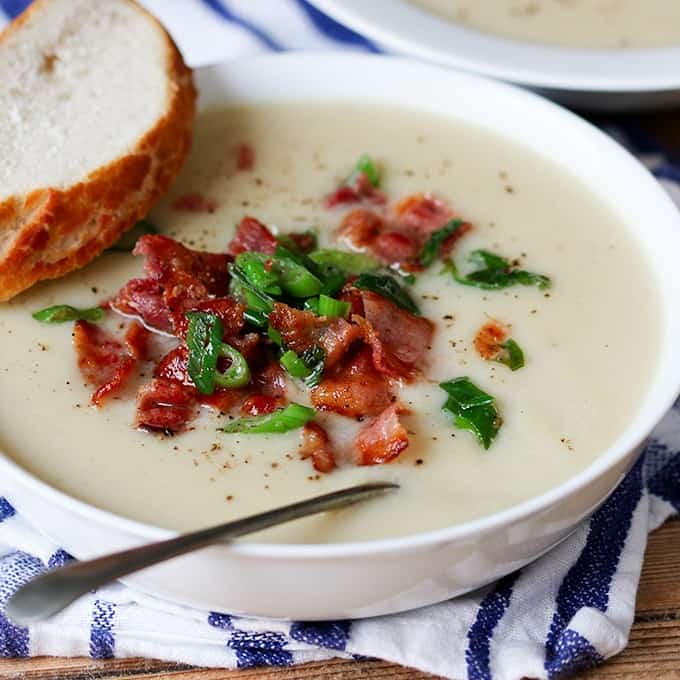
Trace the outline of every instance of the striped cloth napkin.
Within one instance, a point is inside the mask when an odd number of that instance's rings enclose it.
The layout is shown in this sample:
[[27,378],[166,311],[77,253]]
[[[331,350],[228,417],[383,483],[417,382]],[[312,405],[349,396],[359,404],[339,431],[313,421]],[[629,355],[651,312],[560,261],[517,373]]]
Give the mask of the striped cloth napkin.
[[[0,656],[63,655],[89,655],[94,658],[119,657],[138,655],[204,666],[225,667],[280,666],[332,658],[378,657],[452,678],[476,680],[518,680],[522,678],[558,678],[595,665],[625,648],[634,614],[635,595],[648,533],[680,508],[680,401],[655,431],[639,461],[608,501],[568,539],[536,562],[482,590],[454,600],[407,613],[368,620],[317,623],[279,622],[238,618],[225,613],[191,610],[145,596],[117,583],[90,594],[51,621],[26,628],[16,627],[0,613]],[[378,52],[378,47],[329,19],[302,0],[142,0],[167,26],[192,66],[265,50],[310,49],[353,49]],[[43,570],[63,564],[71,558],[18,515],[11,504],[11,489],[3,489],[6,496],[0,499],[0,611],[14,589]],[[680,167],[633,129],[619,125],[607,130],[637,153],[680,206]],[[0,0],[0,6],[10,18],[23,9],[27,0]]]

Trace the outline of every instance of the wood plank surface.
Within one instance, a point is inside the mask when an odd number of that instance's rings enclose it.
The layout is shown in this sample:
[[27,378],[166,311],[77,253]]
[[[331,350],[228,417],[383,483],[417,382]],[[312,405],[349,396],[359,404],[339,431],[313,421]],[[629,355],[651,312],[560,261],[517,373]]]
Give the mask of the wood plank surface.
[[[673,519],[650,536],[636,603],[636,616],[628,646],[623,652],[598,668],[578,676],[578,680],[680,680],[680,521]],[[42,657],[33,659],[0,659],[0,680],[160,680],[167,677],[173,680],[421,680],[435,677],[414,670],[380,661],[334,661],[308,664],[290,668],[265,668],[234,671],[215,669],[200,669],[147,659],[119,659],[99,661],[83,658],[66,659]],[[638,120],[641,126],[680,156],[680,110],[646,115]]]

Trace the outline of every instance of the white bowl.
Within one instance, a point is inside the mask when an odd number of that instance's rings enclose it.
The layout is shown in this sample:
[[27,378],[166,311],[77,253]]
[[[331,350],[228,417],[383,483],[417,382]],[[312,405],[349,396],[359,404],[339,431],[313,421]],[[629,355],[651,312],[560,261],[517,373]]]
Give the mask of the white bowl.
[[[680,295],[680,268],[676,267],[680,244],[680,215],[658,184],[636,160],[605,135],[572,114],[530,93],[483,79],[401,59],[354,55],[289,54],[262,57],[200,69],[197,74],[202,106],[225,102],[248,102],[272,100],[347,100],[415,108],[474,123],[513,139],[546,156],[583,181],[612,206],[630,228],[644,230],[640,248],[653,260],[659,281],[663,325],[658,364],[648,392],[640,396],[639,409],[626,430],[585,471],[550,491],[508,510],[466,524],[397,539],[347,544],[315,545],[240,544],[207,548],[128,577],[125,582],[150,593],[197,607],[249,615],[312,620],[369,616],[400,611],[440,601],[487,583],[531,561],[564,538],[607,497],[633,463],[641,443],[675,399],[680,383],[680,356],[676,346],[680,331],[680,315],[674,312]],[[77,558],[89,558],[137,544],[170,536],[172,532],[125,519],[66,496],[0,455],[0,481],[19,511]]]
[[516,41],[456,25],[402,0],[309,0],[318,8],[339,22],[396,52],[525,86],[571,107],[605,111],[627,111],[680,105],[680,47],[645,49],[578,49]]

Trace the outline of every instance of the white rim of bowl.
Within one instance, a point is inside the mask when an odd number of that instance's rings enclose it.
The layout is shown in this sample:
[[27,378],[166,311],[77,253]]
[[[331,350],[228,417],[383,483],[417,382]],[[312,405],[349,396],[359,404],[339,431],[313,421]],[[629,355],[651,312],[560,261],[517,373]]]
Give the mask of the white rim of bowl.
[[[234,543],[227,550],[243,557],[295,560],[328,559],[409,551],[485,533],[520,520],[556,504],[613,467],[644,441],[675,401],[680,390],[680,356],[675,350],[675,339],[680,333],[680,318],[675,322],[676,328],[672,328],[666,304],[664,311],[663,345],[659,354],[670,363],[659,361],[654,378],[641,402],[647,412],[643,420],[628,428],[584,470],[562,483],[535,497],[504,510],[462,524],[400,537],[369,541],[321,544]],[[680,212],[646,168],[614,140],[578,116],[543,98],[513,86],[403,58],[352,53],[316,52],[312,55],[301,53],[263,55],[230,61],[198,70],[198,78],[224,78],[223,69],[245,79],[265,76],[267,80],[305,71],[309,62],[336,76],[339,68],[346,68],[349,73],[357,73],[356,69],[374,69],[372,76],[377,78],[380,68],[401,74],[407,69],[464,84],[473,89],[491,91],[498,100],[511,100],[513,104],[530,108],[533,114],[544,116],[546,121],[588,135],[592,146],[597,144],[599,154],[606,154],[633,179],[640,190],[653,195],[655,214],[662,224],[668,224],[668,232],[680,245]],[[77,499],[34,476],[0,451],[0,475],[13,478],[51,502],[82,516],[150,541],[176,536],[178,532],[124,517]],[[284,101],[292,97],[278,96],[265,98],[234,96],[231,101]],[[631,420],[640,421],[640,407]],[[216,100],[207,94],[208,106]],[[221,95],[217,100],[228,103]],[[657,406],[647,405],[652,399]],[[677,370],[667,370],[669,364]]]
[[680,89],[680,47],[633,49],[591,49],[562,47],[519,41],[472,29],[447,21],[403,0],[309,0],[319,9],[334,19],[383,46],[404,54],[496,78],[537,88],[609,93],[620,92],[656,92]]

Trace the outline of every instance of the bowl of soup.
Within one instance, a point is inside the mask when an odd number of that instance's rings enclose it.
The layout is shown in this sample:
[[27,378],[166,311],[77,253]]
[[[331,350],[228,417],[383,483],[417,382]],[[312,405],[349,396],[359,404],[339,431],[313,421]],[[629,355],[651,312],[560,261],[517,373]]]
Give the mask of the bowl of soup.
[[[2,490],[25,516],[77,558],[89,558],[363,482],[396,481],[398,492],[348,509],[292,522],[223,546],[211,547],[130,576],[125,581],[143,591],[194,607],[260,616],[313,620],[385,614],[434,603],[481,586],[533,560],[563,539],[608,496],[634,462],[642,442],[675,399],[680,381],[677,250],[680,246],[680,216],[668,197],[639,162],[600,131],[555,105],[519,89],[407,60],[372,56],[291,54],[262,57],[199,69],[200,108],[191,155],[175,185],[148,217],[135,244],[120,244],[80,271],[29,290],[0,307],[5,379],[0,384]],[[206,354],[214,331],[224,342],[213,364]]]
[[680,6],[673,0],[568,0],[377,0],[367,3],[356,0],[312,0],[319,9],[390,50],[525,86],[571,107],[603,111],[624,111],[674,106],[680,104]]

